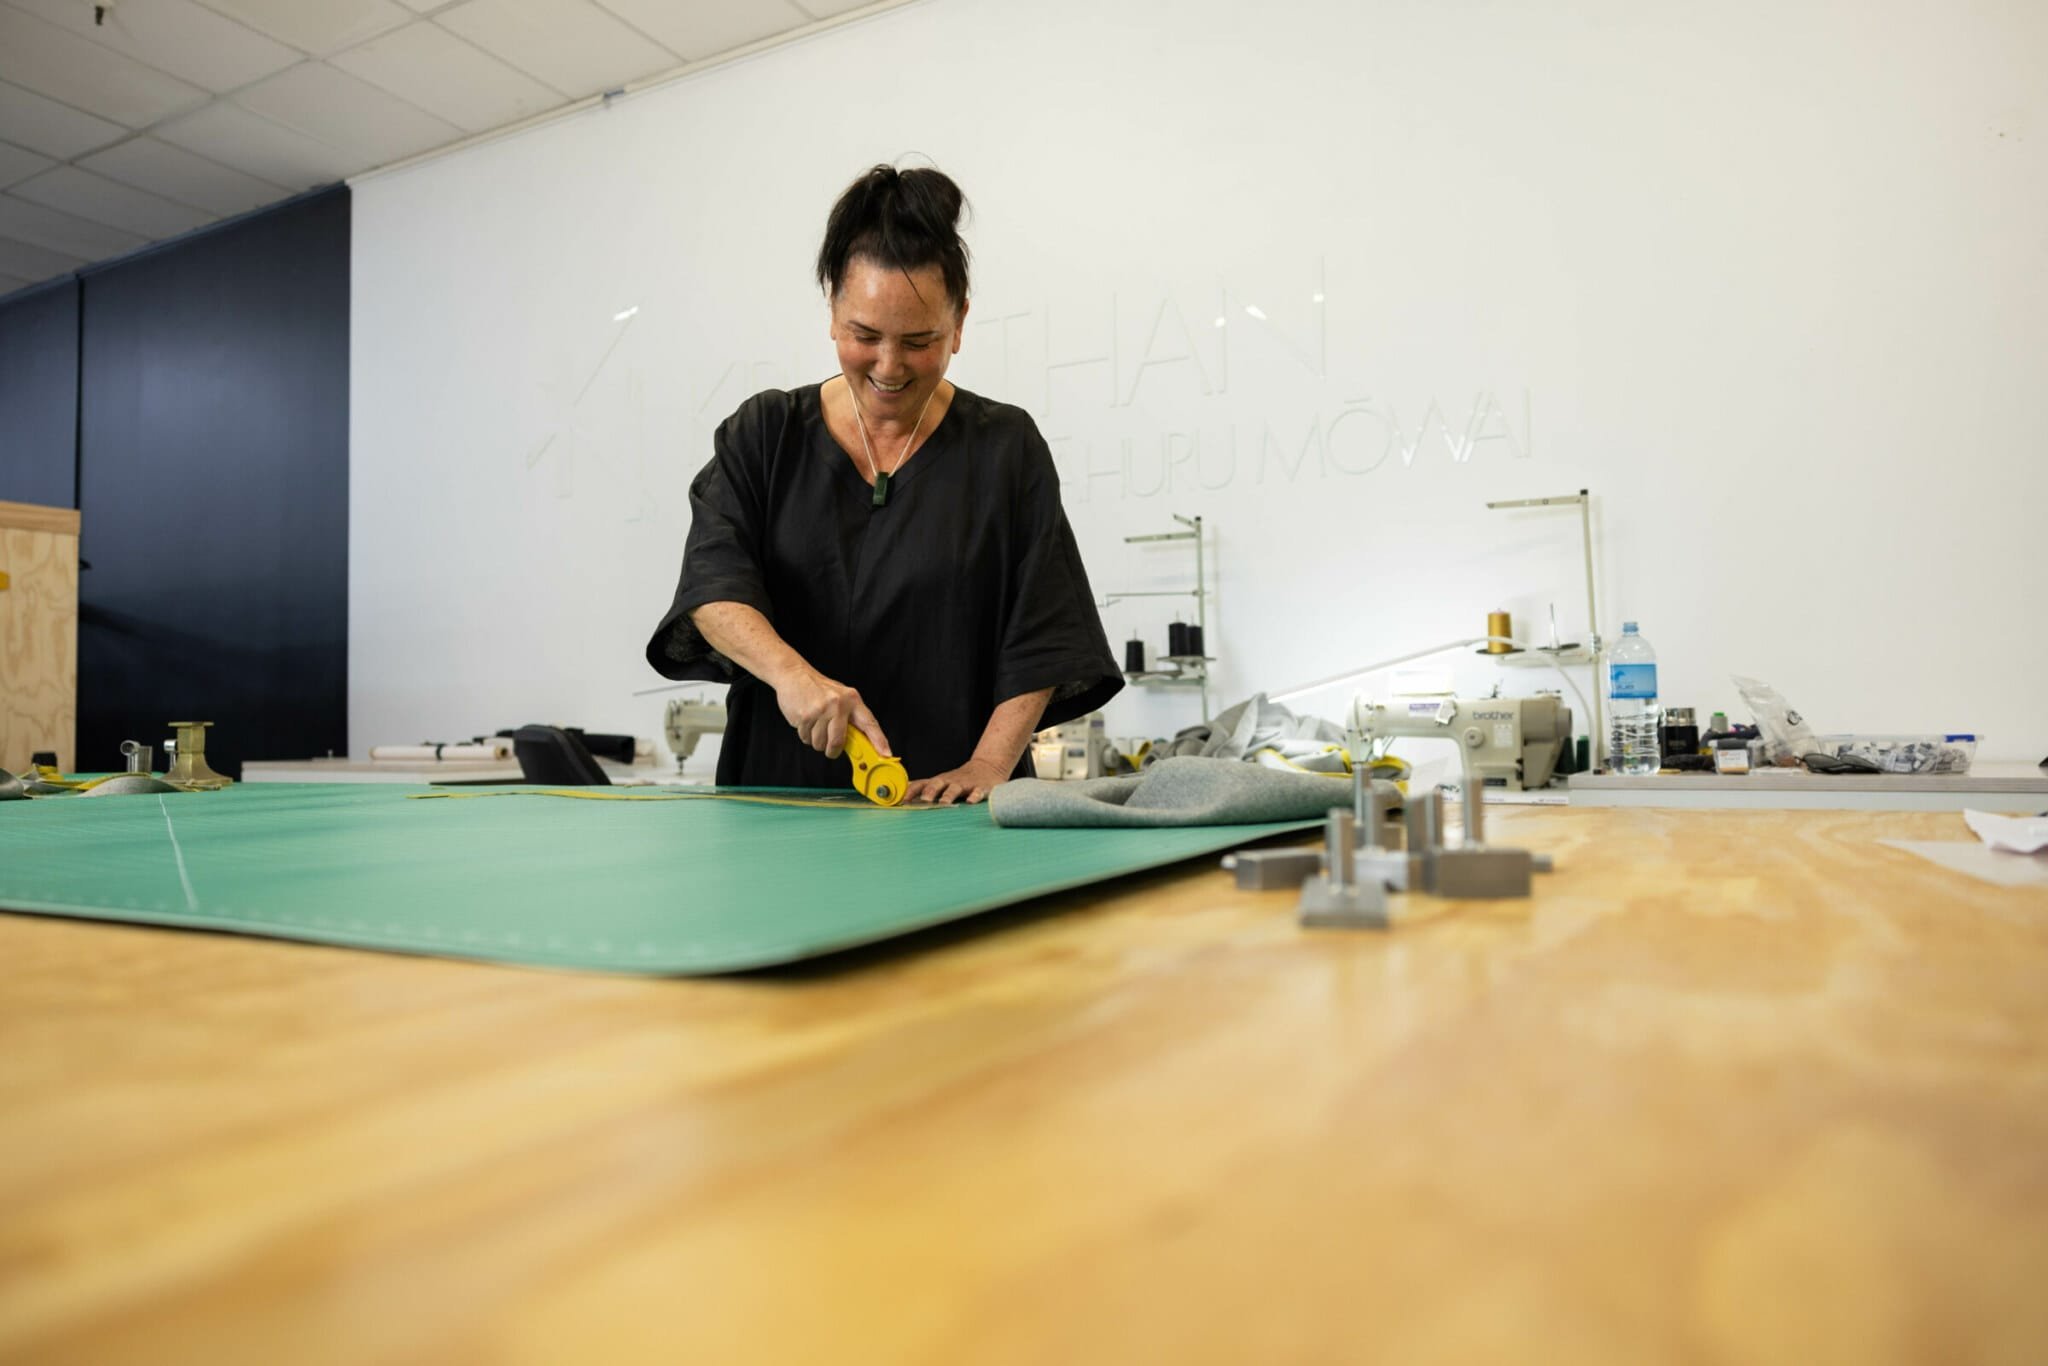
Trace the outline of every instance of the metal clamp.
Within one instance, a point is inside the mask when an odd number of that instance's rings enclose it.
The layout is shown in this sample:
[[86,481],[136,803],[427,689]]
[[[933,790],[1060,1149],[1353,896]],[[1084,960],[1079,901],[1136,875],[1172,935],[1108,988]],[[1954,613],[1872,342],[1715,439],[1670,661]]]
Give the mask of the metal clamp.
[[1312,928],[1388,928],[1390,921],[1385,887],[1375,877],[1359,878],[1355,840],[1356,823],[1351,809],[1337,808],[1330,811],[1326,826],[1325,871],[1304,883],[1299,911],[1301,925]]

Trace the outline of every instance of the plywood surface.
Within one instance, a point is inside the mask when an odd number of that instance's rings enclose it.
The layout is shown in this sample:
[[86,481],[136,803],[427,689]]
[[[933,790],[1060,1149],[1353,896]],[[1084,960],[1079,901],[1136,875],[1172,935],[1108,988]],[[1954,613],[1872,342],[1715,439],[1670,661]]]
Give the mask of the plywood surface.
[[76,537],[80,534],[81,514],[78,510],[0,500],[0,529],[16,529]]
[[1494,813],[1493,833],[1557,855],[1531,902],[1406,905],[1412,922],[1390,935],[1300,932],[1287,893],[1241,893],[1208,867],[1153,874],[804,971],[671,983],[568,974],[0,915],[0,1359],[29,1361],[558,1362],[2033,1362],[2048,1350],[2048,895],[1973,883],[1875,841],[1966,837],[1951,814],[1516,810]]
[[[69,769],[75,761],[77,679],[78,513],[10,503],[0,508],[0,650],[0,767],[14,773],[24,770],[36,751],[55,751],[60,766]],[[27,514],[49,512],[69,517],[68,531],[35,525]]]

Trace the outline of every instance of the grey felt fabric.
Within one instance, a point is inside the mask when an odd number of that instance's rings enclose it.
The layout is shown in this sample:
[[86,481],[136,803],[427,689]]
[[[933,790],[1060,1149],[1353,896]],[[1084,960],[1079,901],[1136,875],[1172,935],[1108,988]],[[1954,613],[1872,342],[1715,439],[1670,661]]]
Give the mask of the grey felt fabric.
[[1221,712],[1214,720],[1181,730],[1165,747],[1160,757],[1200,756],[1233,759],[1247,758],[1262,748],[1272,748],[1292,759],[1344,741],[1344,731],[1334,723],[1313,716],[1297,715],[1283,705],[1270,702],[1262,692]]
[[[1349,779],[1266,768],[1239,760],[1185,756],[1164,759],[1138,775],[1069,782],[1021,779],[998,785],[988,799],[994,823],[1009,827],[1160,827],[1249,824],[1321,818],[1332,807],[1350,805],[1352,788]],[[1392,783],[1379,782],[1376,786],[1394,803],[1400,799]]]

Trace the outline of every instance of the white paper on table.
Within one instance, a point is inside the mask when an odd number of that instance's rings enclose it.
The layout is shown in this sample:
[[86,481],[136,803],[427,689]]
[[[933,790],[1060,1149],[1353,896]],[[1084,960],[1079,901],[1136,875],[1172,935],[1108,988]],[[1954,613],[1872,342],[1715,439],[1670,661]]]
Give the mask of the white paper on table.
[[1971,829],[1991,848],[2021,854],[2034,854],[2048,848],[2048,817],[2007,816],[1966,809],[1963,816]]
[[1983,845],[1957,841],[1916,841],[1883,839],[1877,842],[1928,860],[1945,868],[1999,886],[2048,886],[2048,860],[2004,851]]

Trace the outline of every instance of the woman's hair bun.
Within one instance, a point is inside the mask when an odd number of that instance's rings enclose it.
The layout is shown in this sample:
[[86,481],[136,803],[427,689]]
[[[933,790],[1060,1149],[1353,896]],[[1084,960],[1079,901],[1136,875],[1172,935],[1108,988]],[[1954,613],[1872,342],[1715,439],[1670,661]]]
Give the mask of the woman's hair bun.
[[968,252],[957,226],[966,203],[957,183],[935,168],[900,169],[879,163],[854,180],[832,208],[817,263],[817,277],[829,298],[838,295],[851,260],[865,257],[886,268],[909,271],[937,265],[953,303],[962,305],[968,297]]

